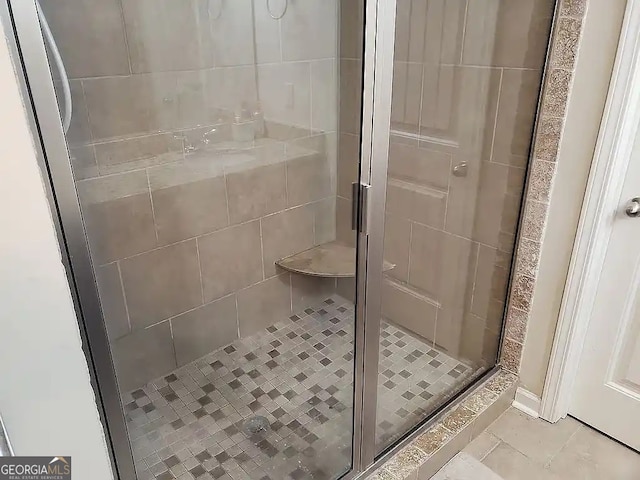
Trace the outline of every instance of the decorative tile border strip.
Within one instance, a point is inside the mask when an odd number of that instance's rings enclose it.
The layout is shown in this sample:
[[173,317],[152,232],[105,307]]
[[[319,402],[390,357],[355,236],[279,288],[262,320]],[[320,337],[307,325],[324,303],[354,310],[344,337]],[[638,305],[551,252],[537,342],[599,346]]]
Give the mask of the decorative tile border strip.
[[546,71],[536,135],[533,144],[531,165],[516,257],[516,261],[506,318],[505,335],[502,344],[500,363],[503,368],[516,374],[520,371],[522,356],[540,262],[540,253],[548,217],[548,209],[556,171],[559,147],[563,133],[567,106],[575,71],[575,65],[581,38],[583,22],[587,9],[588,0],[560,0],[551,41],[551,48]]
[[496,373],[462,401],[444,414],[441,419],[426,432],[416,438],[367,478],[371,480],[397,480],[427,478],[441,467],[478,435],[511,404],[517,382],[517,376],[503,370]]

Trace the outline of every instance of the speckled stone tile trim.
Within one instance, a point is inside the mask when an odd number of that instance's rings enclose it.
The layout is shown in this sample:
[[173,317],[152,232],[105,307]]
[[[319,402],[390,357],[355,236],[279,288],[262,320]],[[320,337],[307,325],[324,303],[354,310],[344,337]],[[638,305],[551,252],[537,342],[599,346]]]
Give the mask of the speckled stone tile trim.
[[499,371],[481,385],[461,402],[445,413],[441,419],[426,432],[418,437],[405,447],[371,475],[367,480],[402,480],[413,476],[420,467],[451,441],[462,430],[472,425],[474,421],[496,402],[517,382],[517,376],[505,371]]
[[520,237],[516,250],[516,260],[509,297],[500,361],[503,367],[516,374],[520,372],[523,346],[526,340],[526,334],[540,264],[540,253],[544,239],[549,210],[549,203],[557,170],[558,154],[562,139],[568,102],[571,92],[575,71],[576,59],[579,52],[584,18],[588,9],[588,0],[560,0],[551,38],[549,59],[547,65],[536,132],[532,148],[532,155],[520,231]]

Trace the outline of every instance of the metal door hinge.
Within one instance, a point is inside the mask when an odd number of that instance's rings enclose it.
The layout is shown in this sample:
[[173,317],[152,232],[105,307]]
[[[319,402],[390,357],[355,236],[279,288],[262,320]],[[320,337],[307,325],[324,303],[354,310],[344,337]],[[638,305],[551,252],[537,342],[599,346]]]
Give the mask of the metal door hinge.
[[369,207],[371,186],[368,184],[363,184],[355,181],[352,185],[352,209],[351,216],[352,230],[359,231],[357,232],[368,234],[369,220]]

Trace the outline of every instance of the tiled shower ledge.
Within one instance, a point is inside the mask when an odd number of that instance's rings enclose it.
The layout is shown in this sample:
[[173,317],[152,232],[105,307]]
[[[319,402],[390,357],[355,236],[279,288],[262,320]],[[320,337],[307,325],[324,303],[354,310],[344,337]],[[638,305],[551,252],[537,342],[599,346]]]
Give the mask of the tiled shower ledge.
[[501,369],[478,386],[459,403],[454,405],[440,416],[425,433],[421,434],[387,461],[367,478],[367,480],[426,480],[432,476],[512,404],[518,377]]

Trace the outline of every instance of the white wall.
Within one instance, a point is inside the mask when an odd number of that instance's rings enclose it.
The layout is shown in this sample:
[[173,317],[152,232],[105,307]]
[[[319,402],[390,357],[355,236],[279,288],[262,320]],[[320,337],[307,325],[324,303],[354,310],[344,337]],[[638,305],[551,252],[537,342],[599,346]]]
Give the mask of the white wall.
[[90,383],[87,365],[82,351],[79,332],[46,197],[16,80],[3,33],[0,28],[0,126],[0,260],[0,409],[17,455],[71,455],[74,479],[108,480],[113,478],[102,428]]
[[550,202],[549,216],[540,258],[540,269],[537,278],[520,374],[523,387],[540,397],[542,393],[554,338],[565,284],[585,191],[608,91],[626,4],[626,0],[590,0],[588,7],[577,63],[574,83],[569,100],[565,131],[560,145],[558,167]]

